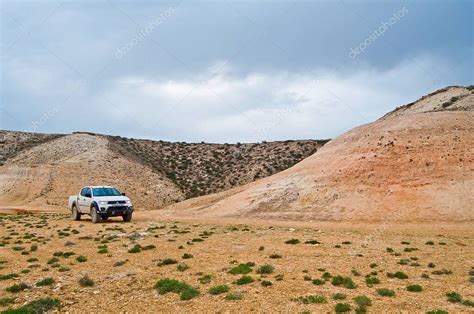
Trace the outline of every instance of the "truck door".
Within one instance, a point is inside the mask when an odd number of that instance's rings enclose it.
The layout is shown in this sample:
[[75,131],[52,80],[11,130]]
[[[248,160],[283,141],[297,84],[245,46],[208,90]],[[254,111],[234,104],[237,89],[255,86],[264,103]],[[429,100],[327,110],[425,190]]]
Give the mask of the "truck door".
[[78,201],[80,213],[89,213],[90,209],[90,206],[92,202],[92,195],[91,188],[83,188],[80,193]]

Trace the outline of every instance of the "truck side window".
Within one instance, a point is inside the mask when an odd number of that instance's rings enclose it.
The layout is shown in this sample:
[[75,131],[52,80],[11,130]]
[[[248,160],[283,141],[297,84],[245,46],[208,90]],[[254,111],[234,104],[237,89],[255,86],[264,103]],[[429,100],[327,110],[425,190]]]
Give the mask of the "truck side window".
[[88,195],[90,198],[92,196],[91,191],[91,189],[89,188],[85,188],[84,191],[85,189],[84,196]]
[[80,193],[81,196],[85,196],[87,188],[83,188]]

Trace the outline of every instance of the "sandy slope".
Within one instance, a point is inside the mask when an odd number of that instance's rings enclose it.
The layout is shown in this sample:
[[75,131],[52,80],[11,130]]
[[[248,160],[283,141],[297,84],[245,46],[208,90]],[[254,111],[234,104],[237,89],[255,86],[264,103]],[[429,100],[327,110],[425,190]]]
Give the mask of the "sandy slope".
[[84,134],[71,134],[34,147],[21,153],[13,159],[7,161],[5,165],[0,168],[0,204],[11,206],[18,205],[33,205],[50,204],[64,207],[67,203],[67,195],[77,194],[81,186],[89,184],[114,185],[132,197],[139,208],[160,206],[176,200],[182,199],[182,195],[172,182],[148,168],[138,163],[132,162],[108,149],[108,142],[105,138]]
[[455,87],[431,94],[414,103],[398,109],[379,120],[356,128],[334,139],[315,154],[289,169],[275,175],[227,192],[190,200],[170,207],[166,214],[193,217],[237,217],[309,221],[314,220],[417,221],[474,221],[474,166],[473,159],[474,135],[474,97],[471,90]]

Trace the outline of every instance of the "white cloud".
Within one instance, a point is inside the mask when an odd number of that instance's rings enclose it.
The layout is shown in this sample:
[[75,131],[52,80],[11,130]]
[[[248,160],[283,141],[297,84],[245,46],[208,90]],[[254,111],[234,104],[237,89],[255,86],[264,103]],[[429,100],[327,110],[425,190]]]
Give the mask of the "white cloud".
[[158,137],[163,136],[171,140],[235,142],[304,138],[324,138],[333,137],[357,125],[375,120],[386,112],[392,110],[395,106],[407,103],[437,88],[424,69],[428,68],[449,69],[448,65],[433,58],[426,57],[406,61],[390,69],[384,71],[368,68],[360,70],[348,75],[321,70],[297,73],[280,72],[276,73],[250,73],[244,76],[233,75],[231,66],[225,65],[225,71],[216,70],[217,66],[213,64],[206,73],[197,73],[194,77],[178,80],[162,80],[143,77],[122,77],[113,81],[107,89],[95,96],[94,102],[100,103],[102,97],[107,97],[118,110],[109,107],[112,119],[123,119],[124,114],[134,120],[129,122],[128,127],[135,136]]

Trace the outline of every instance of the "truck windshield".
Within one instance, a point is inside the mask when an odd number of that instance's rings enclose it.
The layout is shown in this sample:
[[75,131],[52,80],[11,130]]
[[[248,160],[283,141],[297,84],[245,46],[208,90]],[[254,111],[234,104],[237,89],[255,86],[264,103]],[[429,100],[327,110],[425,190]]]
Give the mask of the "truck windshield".
[[94,197],[109,196],[121,196],[121,194],[117,189],[113,188],[93,188],[93,195]]

